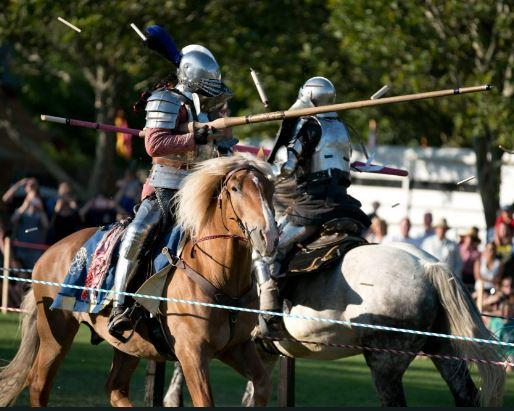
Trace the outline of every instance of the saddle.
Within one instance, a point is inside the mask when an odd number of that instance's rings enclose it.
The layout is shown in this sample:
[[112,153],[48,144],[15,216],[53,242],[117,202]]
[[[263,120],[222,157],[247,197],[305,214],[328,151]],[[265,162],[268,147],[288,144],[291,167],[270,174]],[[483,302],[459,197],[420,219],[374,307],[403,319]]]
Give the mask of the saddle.
[[[291,304],[291,297],[300,277],[307,275],[318,275],[341,262],[346,254],[351,250],[357,247],[369,244],[360,234],[365,228],[361,223],[351,218],[344,217],[330,220],[323,224],[320,230],[304,244],[297,244],[287,255],[281,265],[282,269],[280,274],[275,276],[279,287],[279,296],[284,306],[284,311],[289,312]],[[257,338],[258,342],[265,351],[272,354],[281,354],[271,340]]]
[[[127,219],[122,222],[111,224],[100,228],[81,248],[73,260],[68,274],[65,280],[66,284],[95,288],[112,289],[114,282],[115,270],[121,241],[131,219]],[[127,291],[132,293],[156,295],[162,295],[167,278],[174,273],[174,267],[169,264],[166,256],[162,254],[163,247],[167,247],[173,253],[179,254],[183,243],[186,239],[181,229],[170,225],[163,225],[157,228],[155,235],[144,243],[138,273],[128,284]],[[171,337],[167,331],[164,319],[160,311],[160,301],[127,296],[126,305],[129,309],[128,315],[133,325],[133,331],[139,326],[144,327],[150,340],[161,354],[170,359],[174,358]],[[51,308],[56,308],[79,312],[88,312],[97,314],[110,307],[111,298],[105,293],[93,293],[89,291],[65,288],[60,291]],[[91,343],[95,345],[104,340],[91,329]],[[132,334],[124,339],[130,339]]]
[[283,270],[279,277],[291,277],[308,274],[315,275],[339,263],[350,250],[357,247],[369,243],[359,235],[364,228],[359,222],[350,218],[339,218],[328,221],[324,224],[318,234],[311,238],[309,242],[305,244],[299,244],[287,255],[283,265]]

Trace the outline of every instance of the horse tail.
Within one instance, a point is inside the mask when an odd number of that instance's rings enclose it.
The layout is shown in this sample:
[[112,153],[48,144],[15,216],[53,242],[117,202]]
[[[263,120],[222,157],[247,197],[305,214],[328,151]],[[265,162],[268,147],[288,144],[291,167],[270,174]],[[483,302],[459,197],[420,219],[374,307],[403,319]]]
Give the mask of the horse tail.
[[37,306],[32,288],[25,296],[21,305],[21,309],[26,312],[22,314],[22,318],[20,323],[21,335],[21,342],[18,350],[14,358],[7,366],[0,368],[0,407],[8,406],[12,404],[27,384],[27,377],[32,366],[39,348],[39,337],[36,325],[36,320]]
[[[442,263],[432,263],[426,262],[425,270],[431,282],[436,289],[441,303],[445,310],[451,334],[454,335],[484,339],[495,339],[491,332],[487,329],[476,306],[469,293],[465,290],[461,281]],[[480,403],[484,406],[499,406],[502,402],[506,375],[503,368],[492,364],[478,363],[477,367],[481,382]],[[480,359],[491,361],[502,361],[502,355],[498,352],[498,348],[490,344],[468,343],[453,344],[455,348],[462,357]]]

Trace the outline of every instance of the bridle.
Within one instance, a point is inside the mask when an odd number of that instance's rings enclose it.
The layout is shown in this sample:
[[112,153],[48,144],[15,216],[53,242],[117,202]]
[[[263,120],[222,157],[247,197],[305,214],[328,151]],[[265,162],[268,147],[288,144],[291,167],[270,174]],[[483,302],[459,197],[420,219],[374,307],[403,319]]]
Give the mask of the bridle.
[[[205,295],[210,296],[217,304],[229,305],[239,307],[244,307],[256,300],[257,296],[256,289],[253,282],[247,291],[240,296],[234,298],[228,295],[216,287],[199,272],[192,268],[182,257],[170,255],[169,251],[166,247],[162,250],[171,265],[184,270],[187,276],[201,288]],[[199,247],[198,243],[216,239],[234,239],[251,244],[250,232],[244,224],[235,211],[227,185],[228,181],[238,172],[244,170],[251,171],[255,171],[263,175],[263,173],[254,166],[244,166],[235,169],[228,173],[223,180],[218,198],[218,206],[223,217],[223,194],[225,193],[229,204],[235,216],[234,219],[243,232],[244,236],[228,233],[210,235],[195,239],[192,239],[193,245],[191,251],[191,257],[194,258],[194,251],[196,247],[205,255],[224,268],[229,268],[219,262],[212,256],[204,250]],[[234,333],[234,326],[237,320],[238,311],[230,310],[229,315],[230,340],[232,340]],[[222,222],[227,232],[229,230],[224,221]]]
[[221,234],[215,234],[198,238],[199,239],[192,239],[193,245],[191,251],[191,255],[193,258],[195,248],[197,248],[205,254],[215,261],[213,257],[197,246],[198,243],[216,239],[233,239],[252,244],[251,243],[251,234],[253,230],[248,228],[237,214],[233,205],[231,196],[227,186],[228,182],[234,175],[240,171],[255,171],[262,175],[264,174],[257,168],[251,165],[249,166],[242,166],[234,169],[226,174],[221,185],[218,197],[218,203],[217,205],[220,210],[222,218],[222,223],[226,231],[229,232],[225,219],[225,215],[223,212],[224,203],[223,202],[223,193],[228,201],[227,201],[235,217],[230,217],[231,220],[234,220],[245,236],[229,233]]

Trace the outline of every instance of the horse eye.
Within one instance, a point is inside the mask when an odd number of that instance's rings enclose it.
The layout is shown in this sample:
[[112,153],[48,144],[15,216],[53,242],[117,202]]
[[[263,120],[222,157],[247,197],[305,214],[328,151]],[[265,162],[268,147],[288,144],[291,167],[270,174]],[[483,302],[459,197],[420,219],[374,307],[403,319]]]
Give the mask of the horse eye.
[[238,191],[237,187],[234,186],[230,189],[234,192],[237,192]]

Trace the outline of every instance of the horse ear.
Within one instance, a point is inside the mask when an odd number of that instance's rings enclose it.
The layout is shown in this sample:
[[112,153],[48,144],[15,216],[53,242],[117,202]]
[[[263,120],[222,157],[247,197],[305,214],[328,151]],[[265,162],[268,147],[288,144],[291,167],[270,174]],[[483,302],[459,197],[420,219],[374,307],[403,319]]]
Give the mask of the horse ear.
[[145,29],[147,37],[146,43],[149,48],[155,51],[166,59],[171,62],[177,67],[179,66],[182,54],[177,47],[173,39],[162,26],[156,25],[152,25]]
[[265,160],[265,153],[263,148],[261,147],[260,147],[257,153],[257,158],[261,160]]

